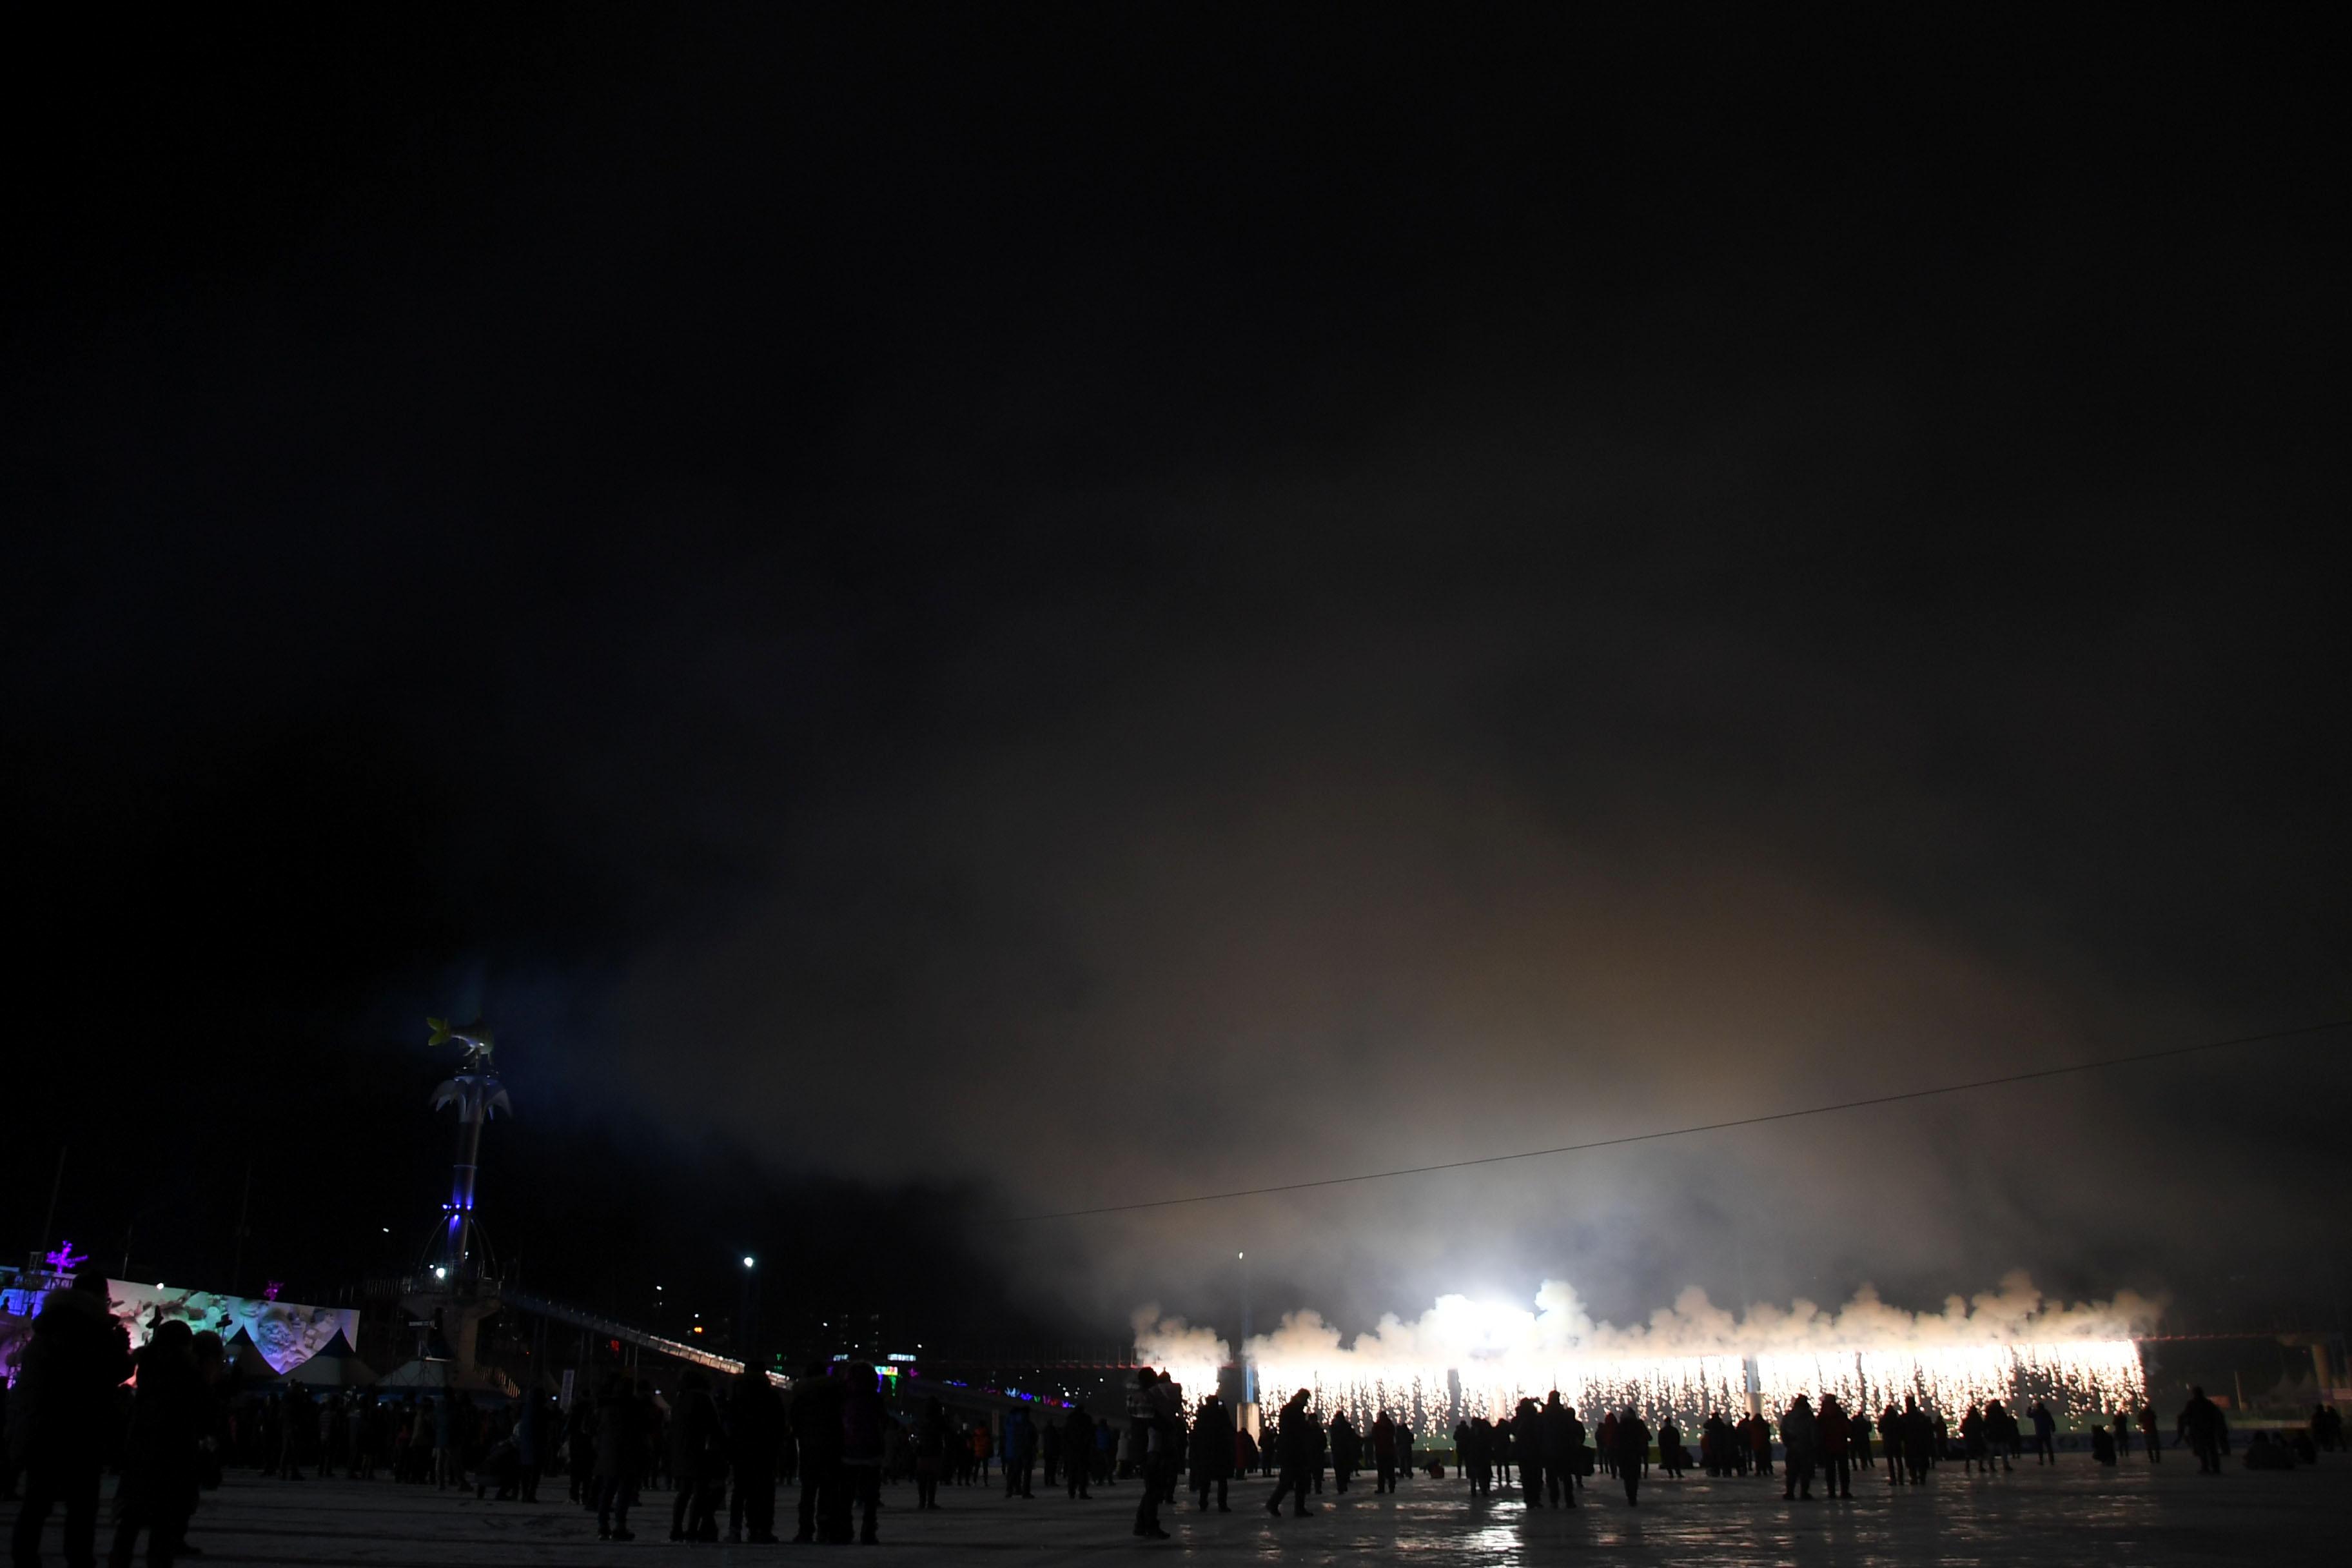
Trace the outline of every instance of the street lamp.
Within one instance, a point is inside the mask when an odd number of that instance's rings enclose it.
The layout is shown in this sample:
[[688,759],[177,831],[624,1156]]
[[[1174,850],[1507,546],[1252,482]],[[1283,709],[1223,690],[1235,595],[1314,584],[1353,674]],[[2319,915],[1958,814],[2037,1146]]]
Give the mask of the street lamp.
[[1245,1259],[1245,1251],[1236,1250],[1236,1260],[1240,1266],[1242,1292],[1242,1328],[1240,1352],[1243,1404],[1246,1406],[1255,1405],[1257,1398],[1254,1372],[1247,1348],[1252,1331],[1249,1279]]
[[736,1329],[737,1349],[749,1366],[753,1356],[757,1310],[756,1289],[756,1257],[747,1252],[740,1258],[743,1272]]

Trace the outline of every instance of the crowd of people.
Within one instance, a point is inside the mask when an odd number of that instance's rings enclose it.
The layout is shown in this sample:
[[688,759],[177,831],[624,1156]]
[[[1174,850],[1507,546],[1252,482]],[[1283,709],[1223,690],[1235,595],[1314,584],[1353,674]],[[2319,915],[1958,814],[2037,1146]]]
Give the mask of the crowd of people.
[[[777,1542],[778,1487],[797,1491],[795,1542],[876,1542],[884,1486],[912,1481],[917,1511],[940,1509],[940,1489],[998,1486],[1012,1499],[1138,1484],[1133,1534],[1166,1539],[1160,1510],[1189,1491],[1198,1510],[1230,1511],[1232,1481],[1255,1472],[1275,1478],[1267,1511],[1305,1518],[1326,1488],[1343,1495],[1370,1473],[1377,1494],[1451,1466],[1475,1502],[1515,1493],[1527,1507],[1576,1508],[1591,1477],[1615,1481],[1633,1507],[1649,1475],[1777,1478],[1788,1500],[1845,1500],[1884,1456],[1888,1487],[1924,1486],[1940,1465],[1985,1478],[2011,1473],[2031,1446],[2036,1465],[2056,1464],[2055,1416],[2037,1399],[2021,1417],[1997,1398],[1969,1405],[1956,1425],[1913,1395],[1872,1414],[1799,1394],[1778,1415],[1707,1413],[1694,1425],[1695,1456],[1672,1412],[1653,1426],[1632,1405],[1583,1416],[1556,1391],[1501,1416],[1470,1415],[1454,1425],[1450,1455],[1420,1448],[1407,1412],[1321,1415],[1305,1388],[1288,1396],[1260,1440],[1215,1394],[1189,1404],[1176,1382],[1141,1369],[1118,1421],[1079,1408],[1021,1403],[992,1422],[929,1396],[902,1418],[869,1363],[814,1363],[783,1392],[765,1376],[737,1376],[722,1389],[700,1367],[685,1369],[667,1398],[631,1369],[609,1368],[565,1405],[542,1393],[479,1402],[462,1392],[380,1397],[374,1391],[233,1390],[219,1337],[165,1321],[135,1353],[97,1278],[51,1296],[37,1320],[5,1410],[8,1457],[0,1492],[25,1487],[12,1543],[15,1568],[35,1568],[46,1521],[61,1510],[67,1563],[93,1563],[104,1473],[119,1470],[110,1563],[127,1568],[142,1541],[153,1565],[197,1550],[185,1537],[202,1491],[231,1463],[294,1482],[334,1472],[532,1502],[545,1476],[568,1477],[570,1500],[593,1517],[600,1540],[631,1541],[630,1517],[649,1490],[667,1490],[672,1541],[730,1541]],[[2242,1459],[2250,1469],[2291,1468],[2346,1446],[2340,1415],[2323,1405],[2303,1429],[2255,1432]],[[2086,1434],[2094,1461],[2114,1466],[2137,1445],[2153,1464],[2165,1449],[2152,1406],[2095,1422]],[[2220,1473],[2231,1439],[2222,1407],[2193,1388],[2173,1431],[2206,1473]]]
[[777,1486],[797,1489],[796,1542],[875,1542],[885,1484],[913,1481],[917,1511],[940,1509],[940,1488],[1002,1485],[1006,1498],[1034,1499],[1039,1483],[1078,1500],[1147,1468],[1118,1447],[1118,1429],[1078,1408],[1016,1405],[1004,1414],[1001,1429],[929,1396],[908,1420],[891,1411],[870,1363],[812,1363],[784,1396],[764,1377],[739,1377],[722,1400],[698,1369],[682,1374],[678,1396],[665,1405],[646,1380],[616,1370],[572,1407],[562,1443],[571,1467],[572,1499],[595,1514],[599,1539],[630,1541],[629,1515],[646,1489],[667,1485],[672,1492],[670,1540],[719,1540],[719,1515],[727,1513],[729,1541],[774,1542]]

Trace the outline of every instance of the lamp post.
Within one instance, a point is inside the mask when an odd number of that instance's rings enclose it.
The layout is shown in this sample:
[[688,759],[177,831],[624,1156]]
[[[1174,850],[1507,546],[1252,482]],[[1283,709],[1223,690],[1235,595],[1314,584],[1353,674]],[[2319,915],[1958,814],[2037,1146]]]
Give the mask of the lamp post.
[[747,1253],[741,1256],[741,1285],[737,1328],[737,1349],[748,1374],[754,1372],[753,1363],[756,1314],[757,1258],[752,1254]]
[[1245,1251],[1237,1250],[1236,1258],[1241,1267],[1242,1293],[1241,1342],[1238,1351],[1243,1384],[1243,1405],[1254,1405],[1256,1402],[1253,1368],[1250,1362],[1247,1347],[1252,1334],[1251,1302]]

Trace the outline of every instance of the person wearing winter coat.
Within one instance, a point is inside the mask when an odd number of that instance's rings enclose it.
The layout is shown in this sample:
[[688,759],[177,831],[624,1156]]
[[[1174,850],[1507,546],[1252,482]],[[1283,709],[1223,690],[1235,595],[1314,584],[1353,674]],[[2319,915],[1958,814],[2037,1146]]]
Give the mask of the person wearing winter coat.
[[1830,1498],[1851,1499],[1851,1470],[1848,1453],[1853,1426],[1834,1393],[1825,1393],[1816,1419],[1818,1453],[1822,1478]]
[[2042,1401],[2037,1399],[2028,1412],[2034,1430],[2034,1443],[2037,1465],[2055,1463],[2054,1438],[2056,1424],[2054,1416]]
[[1070,1499],[1090,1499],[1089,1486],[1096,1447],[1095,1424],[1090,1415],[1082,1408],[1073,1408],[1063,1420],[1063,1446],[1066,1458],[1066,1490]]
[[1817,1458],[1818,1422],[1806,1394],[1797,1394],[1781,1418],[1781,1432],[1785,1448],[1786,1463],[1784,1494],[1786,1500],[1811,1500],[1811,1487]]
[[1990,1445],[1987,1418],[1979,1406],[1972,1402],[1961,1418],[1960,1430],[1964,1457],[1964,1473],[1990,1473]]
[[1916,1485],[1925,1483],[1935,1457],[1937,1439],[1937,1419],[1917,1406],[1916,1395],[1906,1395],[1901,1423],[1903,1457],[1909,1481]]
[[775,1492],[780,1451],[785,1440],[785,1418],[782,1395],[765,1373],[752,1367],[739,1378],[730,1396],[726,1415],[734,1484],[730,1505],[730,1541],[774,1543]]
[[670,1541],[717,1541],[713,1486],[723,1486],[726,1471],[726,1450],[719,1411],[709,1390],[708,1373],[690,1366],[681,1377],[679,1396],[671,1414],[669,1452],[675,1489]]
[[1301,1387],[1283,1407],[1278,1419],[1277,1436],[1283,1467],[1280,1481],[1266,1505],[1269,1512],[1279,1517],[1285,1496],[1293,1499],[1293,1517],[1302,1517],[1319,1511],[1308,1506],[1307,1497],[1312,1483],[1310,1468],[1313,1462],[1307,1406],[1310,1392]]
[[2222,1474],[2221,1458],[2226,1444],[2226,1421],[2220,1409],[2199,1384],[2190,1388],[2190,1396],[2178,1419],[2176,1437],[2189,1446],[2198,1458],[2200,1474]]
[[938,1488],[948,1461],[954,1431],[938,1397],[928,1397],[916,1428],[914,1444],[915,1468],[919,1511],[939,1510]]
[[594,1474],[595,1450],[593,1433],[594,1401],[584,1390],[575,1395],[564,1424],[564,1442],[566,1446],[571,1501],[581,1503],[593,1510],[595,1500]]
[[1633,1406],[1628,1405],[1619,1415],[1614,1432],[1615,1463],[1618,1473],[1624,1485],[1629,1505],[1638,1505],[1638,1491],[1646,1464],[1651,1437],[1650,1430]]
[[[2000,1459],[2003,1474],[2013,1471],[2012,1459],[2021,1456],[2021,1435],[2019,1421],[2004,1402],[1997,1398],[1990,1401],[1986,1407],[1987,1432],[1993,1452]],[[2152,1414],[2144,1413],[2142,1426],[2152,1447],[2155,1441]],[[2151,1446],[2151,1458],[2155,1451]]]
[[1757,1475],[1769,1476],[1773,1475],[1772,1443],[1773,1435],[1771,1424],[1759,1415],[1751,1415],[1747,1421],[1750,1451]]
[[1210,1490],[1215,1489],[1218,1511],[1228,1511],[1228,1487],[1235,1458],[1234,1426],[1230,1411],[1217,1395],[1212,1394],[1202,1402],[1192,1428],[1188,1455],[1192,1489],[1197,1500],[1197,1511],[1208,1510]]
[[1139,1538],[1166,1539],[1169,1533],[1159,1521],[1158,1510],[1162,1500],[1172,1501],[1184,1436],[1181,1391],[1172,1379],[1146,1368],[1139,1369],[1138,1396],[1131,1405],[1142,1492],[1131,1532]]
[[1660,1468],[1664,1474],[1672,1479],[1681,1479],[1685,1466],[1682,1432],[1670,1412],[1664,1416],[1657,1435]]
[[1016,1406],[1006,1416],[1003,1431],[1003,1469],[1007,1498],[1033,1498],[1032,1473],[1036,1446],[1034,1427],[1031,1425],[1025,1409]]
[[845,1367],[843,1378],[841,1464],[844,1483],[836,1523],[841,1531],[835,1539],[845,1540],[853,1505],[856,1512],[859,1543],[873,1544],[878,1542],[877,1521],[886,1411],[879,1391],[877,1375],[870,1363],[854,1363]]
[[793,1383],[789,1409],[790,1422],[797,1447],[797,1466],[800,1480],[797,1543],[813,1543],[822,1537],[827,1543],[846,1540],[847,1505],[838,1498],[844,1484],[842,1469],[845,1386],[841,1379],[831,1375],[828,1363],[819,1359],[809,1363],[803,1376]]
[[1549,1395],[1542,1412],[1540,1457],[1548,1492],[1553,1506],[1579,1507],[1576,1492],[1580,1485],[1585,1431],[1573,1408],[1563,1405],[1556,1389]]
[[1521,1397],[1512,1420],[1512,1447],[1517,1459],[1524,1505],[1530,1508],[1543,1505],[1543,1416],[1532,1397]]
[[635,1536],[627,1527],[627,1514],[639,1481],[643,1450],[649,1422],[644,1400],[630,1379],[615,1375],[598,1402],[593,1423],[593,1498],[601,1540],[629,1541]]
[[1372,1428],[1372,1446],[1376,1472],[1376,1492],[1393,1493],[1396,1483],[1396,1425],[1387,1411],[1383,1410],[1377,1416]]
[[64,1510],[64,1554],[68,1564],[93,1563],[100,1477],[120,1441],[118,1390],[132,1370],[128,1334],[110,1313],[106,1281],[101,1275],[83,1271],[66,1290],[51,1291],[45,1299],[25,1350],[11,1403],[11,1461],[24,1475],[23,1500],[11,1537],[14,1562],[27,1568],[38,1562],[41,1530],[53,1509]]
[[192,1330],[184,1321],[170,1320],[158,1326],[149,1343],[135,1354],[138,1380],[116,1505],[117,1527],[110,1561],[113,1568],[128,1568],[133,1558],[139,1532],[144,1528],[149,1537],[149,1562],[155,1568],[170,1568],[198,1498],[198,1452],[205,1400],[194,1356]]
[[1348,1489],[1349,1481],[1360,1467],[1361,1443],[1360,1435],[1343,1409],[1335,1415],[1328,1427],[1336,1491],[1344,1494]]

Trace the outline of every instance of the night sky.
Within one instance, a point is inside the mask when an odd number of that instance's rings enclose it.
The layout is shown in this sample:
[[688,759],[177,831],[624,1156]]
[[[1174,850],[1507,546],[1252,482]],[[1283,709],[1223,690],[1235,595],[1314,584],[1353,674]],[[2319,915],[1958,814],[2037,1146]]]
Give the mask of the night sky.
[[1113,1331],[1143,1300],[1234,1329],[1244,1247],[1257,1310],[1311,1304],[1352,1327],[1452,1289],[1522,1300],[1549,1274],[1622,1321],[1697,1283],[1726,1302],[1881,1289],[1922,1307],[2021,1267],[2065,1292],[2171,1291],[2181,1321],[2339,1321],[2351,1289],[2330,1209],[2352,1089],[2345,1035],[1591,1155],[1127,1216],[1008,1225],[1006,1217],[1450,1160],[1837,1100],[2352,1016],[2347,710],[2345,147],[2337,57],[2282,14],[1657,11],[1622,26],[1457,8],[858,5],[92,16],[23,48],[12,93],[0,542],[6,856],[16,913],[0,1248],[37,1242],[58,1148],[70,1148],[58,1229],[110,1256],[136,1220],[132,1276],[226,1283],[244,1171],[257,1170],[245,1270],[324,1290],[407,1260],[442,1194],[425,1014],[488,1016],[520,1115],[492,1132],[483,1194],[494,1237],[547,1289],[631,1311],[662,1272],[713,1292],[747,1246],[775,1260],[772,1300],[908,1312],[908,1332]]

